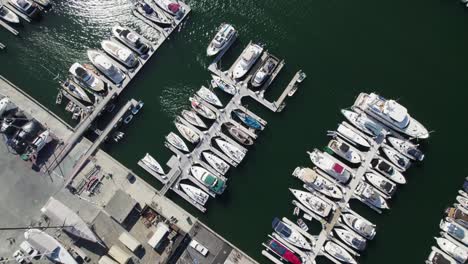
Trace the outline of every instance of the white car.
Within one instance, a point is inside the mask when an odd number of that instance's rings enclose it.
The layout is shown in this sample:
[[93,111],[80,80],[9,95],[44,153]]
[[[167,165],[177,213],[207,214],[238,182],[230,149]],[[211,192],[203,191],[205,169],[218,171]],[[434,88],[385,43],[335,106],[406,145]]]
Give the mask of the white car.
[[189,245],[197,251],[204,256],[206,256],[208,253],[208,249],[195,240],[192,240]]
[[33,248],[29,242],[25,241],[23,241],[19,246],[22,251],[32,258],[34,258],[40,253],[35,249]]

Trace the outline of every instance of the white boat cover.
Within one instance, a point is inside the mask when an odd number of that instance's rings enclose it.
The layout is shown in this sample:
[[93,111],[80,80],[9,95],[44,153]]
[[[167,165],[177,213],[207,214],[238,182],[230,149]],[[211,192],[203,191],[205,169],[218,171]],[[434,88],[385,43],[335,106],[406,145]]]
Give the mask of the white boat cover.
[[69,264],[78,264],[75,260],[70,254],[63,246],[63,245],[54,238],[48,234],[38,229],[28,229],[24,235],[26,240],[30,243],[32,247],[45,254],[47,258],[53,261],[58,263]]
[[52,220],[53,223],[63,225],[67,227],[62,228],[72,234],[92,242],[97,243],[100,241],[94,233],[84,221],[76,213],[59,201],[52,197],[51,197],[44,207],[41,210],[41,212]]

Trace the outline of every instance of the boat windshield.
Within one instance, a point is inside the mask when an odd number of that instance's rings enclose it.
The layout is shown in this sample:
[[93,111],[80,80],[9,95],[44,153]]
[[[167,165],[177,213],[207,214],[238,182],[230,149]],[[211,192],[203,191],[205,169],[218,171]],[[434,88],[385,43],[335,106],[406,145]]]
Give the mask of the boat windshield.
[[86,82],[91,79],[92,76],[83,68],[81,67],[79,67],[75,69],[75,71],[76,75],[84,81]]
[[31,5],[28,1],[24,0],[18,0],[17,3],[17,5],[24,9],[28,9]]
[[142,6],[143,11],[147,14],[152,14],[154,11],[149,4],[145,3]]
[[283,223],[281,222],[279,222],[275,228],[275,231],[282,235],[282,236],[286,237],[290,237],[292,233],[292,230]]

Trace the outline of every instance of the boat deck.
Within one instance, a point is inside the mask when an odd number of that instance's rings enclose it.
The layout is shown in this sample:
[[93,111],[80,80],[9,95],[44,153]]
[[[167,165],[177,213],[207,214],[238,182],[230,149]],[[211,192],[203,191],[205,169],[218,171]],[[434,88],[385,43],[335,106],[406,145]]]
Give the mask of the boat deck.
[[[312,261],[318,256],[324,256],[334,263],[342,263],[323,250],[326,242],[330,240],[345,248],[348,252],[354,256],[359,256],[359,253],[333,236],[332,230],[336,227],[342,227],[350,230],[349,228],[340,222],[341,214],[345,212],[357,215],[355,212],[350,209],[348,204],[351,199],[359,199],[365,202],[356,195],[355,191],[360,182],[364,181],[364,174],[368,169],[371,161],[377,153],[383,141],[377,141],[371,140],[371,148],[365,155],[364,161],[358,169],[353,169],[345,165],[344,167],[355,174],[347,185],[339,183],[334,179],[325,173],[318,171],[320,175],[340,186],[345,196],[340,201],[332,202],[336,205],[328,219],[324,219],[304,206],[300,202],[293,200],[292,203],[301,211],[309,215],[322,224],[322,231],[317,236],[313,236],[306,232],[286,218],[282,218],[286,223],[290,224],[299,232],[311,241],[315,241],[312,250],[308,253],[307,258]],[[365,203],[375,210],[381,211],[368,203]],[[326,153],[324,154],[336,161],[337,159]],[[316,192],[313,193],[324,199],[324,196]]]
[[[127,77],[122,84],[118,87],[114,85],[105,77],[102,75],[98,76],[108,84],[109,90],[106,96],[102,98],[99,102],[94,105],[94,110],[83,119],[79,123],[74,129],[74,134],[66,140],[57,156],[56,160],[44,167],[49,170],[53,170],[59,164],[81,137],[86,132],[97,117],[100,116],[110,101],[114,99],[122,93],[132,80],[157,51],[157,50],[168,37],[169,34],[179,27],[183,20],[187,17],[191,10],[189,6],[182,2],[179,3],[185,8],[186,12],[180,20],[176,20],[176,23],[169,28],[165,33],[157,37],[156,41],[150,41],[146,38],[142,38],[153,47],[145,58],[139,58],[140,62],[137,68],[131,71],[127,71]],[[158,27],[154,24],[154,28],[158,30]],[[119,63],[115,64],[119,66]],[[110,58],[114,61],[114,59]]]
[[20,18],[28,22],[29,23],[31,23],[31,18],[26,15],[25,14],[21,12],[12,5],[9,1],[5,0],[0,0],[8,9],[14,13]]
[[[177,120],[187,126],[197,133],[201,138],[199,143],[188,154],[184,153],[167,143],[166,146],[176,155],[171,157],[167,164],[172,169],[166,174],[167,180],[156,174],[140,161],[138,164],[165,185],[159,192],[163,196],[171,189],[198,209],[203,212],[207,211],[203,206],[193,201],[178,188],[179,184],[184,180],[188,180],[214,198],[216,195],[192,176],[189,171],[191,166],[196,165],[201,165],[214,175],[222,179],[226,180],[226,178],[205,162],[202,156],[202,152],[207,151],[212,152],[235,168],[239,163],[215,147],[214,139],[220,138],[235,146],[240,149],[243,153],[247,153],[248,149],[222,132],[223,125],[230,123],[249,135],[254,141],[258,136],[258,132],[264,129],[268,122],[242,105],[242,98],[248,96],[254,99],[272,111],[276,112],[281,104],[277,106],[273,103],[261,97],[259,92],[255,92],[248,88],[247,82],[236,82],[229,77],[229,71],[223,72],[218,68],[218,64],[224,55],[234,42],[234,37],[227,46],[218,54],[213,62],[209,65],[208,70],[222,78],[227,83],[236,86],[238,91],[223,108],[218,108],[200,99],[201,103],[216,114],[216,120],[207,130],[203,131],[187,122],[182,118]],[[240,110],[254,118],[260,123],[261,128],[257,133],[232,118],[235,110]],[[264,86],[265,90],[272,83],[284,65],[282,60],[268,81]],[[260,67],[262,63],[269,56],[268,52],[264,54],[254,67]],[[291,82],[296,84],[298,73]],[[286,94],[290,91],[288,87],[282,94]],[[245,79],[252,78],[250,73]],[[285,99],[280,97],[281,102]]]

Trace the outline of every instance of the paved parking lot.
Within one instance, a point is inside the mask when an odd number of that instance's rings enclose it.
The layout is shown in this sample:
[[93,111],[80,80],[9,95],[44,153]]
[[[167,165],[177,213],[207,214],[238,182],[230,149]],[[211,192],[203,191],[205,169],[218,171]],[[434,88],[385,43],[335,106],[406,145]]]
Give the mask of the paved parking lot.
[[[0,226],[7,228],[26,227],[33,225],[38,222],[41,208],[51,196],[61,188],[63,181],[59,178],[41,174],[31,169],[31,163],[21,160],[19,156],[12,154],[7,147],[2,134],[0,144],[0,213]],[[18,230],[0,231],[0,256],[9,257],[24,239],[23,235],[25,230]]]

